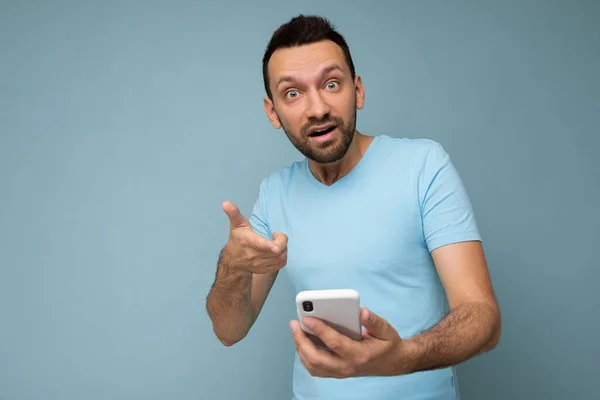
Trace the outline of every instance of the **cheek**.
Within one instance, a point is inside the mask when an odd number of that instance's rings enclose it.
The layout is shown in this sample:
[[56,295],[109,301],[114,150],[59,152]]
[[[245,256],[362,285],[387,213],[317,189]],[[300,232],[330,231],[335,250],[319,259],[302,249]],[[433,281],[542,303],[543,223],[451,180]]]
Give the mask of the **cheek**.
[[339,116],[346,120],[352,116],[354,112],[356,107],[356,103],[354,93],[349,92],[337,97],[337,98],[332,99],[331,106],[333,115]]
[[283,111],[279,114],[279,119],[283,126],[289,131],[294,134],[299,134],[300,131],[303,124],[302,115],[301,111],[299,106],[298,109],[294,109],[290,108],[282,110]]
[[351,96],[348,96],[346,104],[346,111],[348,115],[352,115],[356,109],[356,104],[357,106],[355,94],[353,92]]

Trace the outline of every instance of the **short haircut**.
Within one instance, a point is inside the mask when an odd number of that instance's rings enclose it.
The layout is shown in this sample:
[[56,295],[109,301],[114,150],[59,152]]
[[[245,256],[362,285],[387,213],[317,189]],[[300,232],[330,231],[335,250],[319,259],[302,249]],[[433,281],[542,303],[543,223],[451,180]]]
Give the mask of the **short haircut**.
[[322,41],[329,40],[340,46],[344,54],[353,80],[355,77],[355,69],[350,52],[349,47],[344,38],[327,18],[313,15],[307,16],[301,14],[293,18],[279,27],[273,34],[266,48],[262,61],[264,86],[268,97],[272,99],[272,94],[269,86],[268,63],[274,52],[279,49],[311,44]]

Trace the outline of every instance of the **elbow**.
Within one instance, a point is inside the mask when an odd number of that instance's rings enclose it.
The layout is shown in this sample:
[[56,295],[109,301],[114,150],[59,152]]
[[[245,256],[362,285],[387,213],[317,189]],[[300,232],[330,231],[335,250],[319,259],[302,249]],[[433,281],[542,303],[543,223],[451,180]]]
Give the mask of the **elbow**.
[[224,338],[219,338],[220,341],[222,345],[226,347],[230,347],[237,343],[240,340],[231,340]]
[[242,340],[245,336],[246,335],[236,336],[228,335],[221,332],[217,332],[215,329],[214,332],[216,336],[222,345],[226,347],[230,347],[236,344]]
[[501,338],[502,329],[501,322],[499,321],[494,332],[494,336],[492,337],[491,344],[491,349],[495,349],[499,343]]
[[230,347],[234,345],[240,341],[246,336],[247,332],[235,332],[235,329],[229,328],[222,322],[209,311],[208,313],[210,320],[212,324],[212,329],[213,333],[222,345],[226,347]]
[[492,324],[491,325],[491,332],[492,330],[491,336],[486,346],[486,351],[490,351],[495,349],[499,343],[501,338],[502,330],[502,326],[500,310],[496,307]]
[[216,335],[220,343],[225,347],[230,347],[234,345],[240,341],[240,339],[231,338],[222,336]]
[[499,326],[494,332],[492,337],[488,343],[486,347],[485,351],[491,351],[495,349],[499,343],[500,342],[501,334],[501,329]]

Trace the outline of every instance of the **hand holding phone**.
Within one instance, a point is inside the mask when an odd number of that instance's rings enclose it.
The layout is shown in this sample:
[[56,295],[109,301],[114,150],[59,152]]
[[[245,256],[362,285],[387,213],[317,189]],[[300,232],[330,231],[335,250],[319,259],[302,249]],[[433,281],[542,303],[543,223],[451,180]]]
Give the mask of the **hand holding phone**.
[[[412,349],[404,344],[397,331],[387,320],[365,307],[361,307],[358,292],[350,289],[318,290],[300,292],[296,297],[297,312],[300,321],[289,321],[298,357],[310,375],[317,377],[332,378],[343,378],[365,376],[389,376],[412,372],[410,364],[401,365],[398,360],[405,360]],[[314,332],[310,331],[306,325],[310,325]],[[313,317],[311,322],[306,317]]]
[[339,332],[354,340],[362,340],[362,333],[360,319],[360,295],[356,290],[350,289],[331,289],[327,290],[309,290],[298,293],[296,297],[296,302],[297,312],[301,327],[308,335],[311,340],[319,347],[326,348],[322,341],[302,323],[304,317],[309,317],[318,318]]

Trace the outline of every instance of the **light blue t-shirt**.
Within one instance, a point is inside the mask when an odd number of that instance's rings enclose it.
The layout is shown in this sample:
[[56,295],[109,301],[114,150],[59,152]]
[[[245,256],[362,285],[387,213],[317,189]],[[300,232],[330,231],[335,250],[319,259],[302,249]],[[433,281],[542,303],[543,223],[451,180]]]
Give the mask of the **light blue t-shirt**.
[[[288,235],[288,263],[284,269],[296,291],[318,289],[352,288],[360,293],[362,304],[389,321],[403,338],[414,336],[436,324],[444,315],[444,293],[430,254],[435,248],[456,242],[480,239],[469,198],[461,180],[448,155],[439,143],[426,139],[400,139],[383,135],[375,137],[360,161],[350,173],[329,187],[321,183],[311,174],[306,160],[299,161],[270,175],[262,181],[258,198],[250,218],[253,229],[270,239],[273,232],[282,232]],[[453,370],[449,368],[395,377],[366,377],[339,379],[311,377],[296,354],[293,376],[293,395],[296,400],[330,399],[425,400],[456,399]]]

